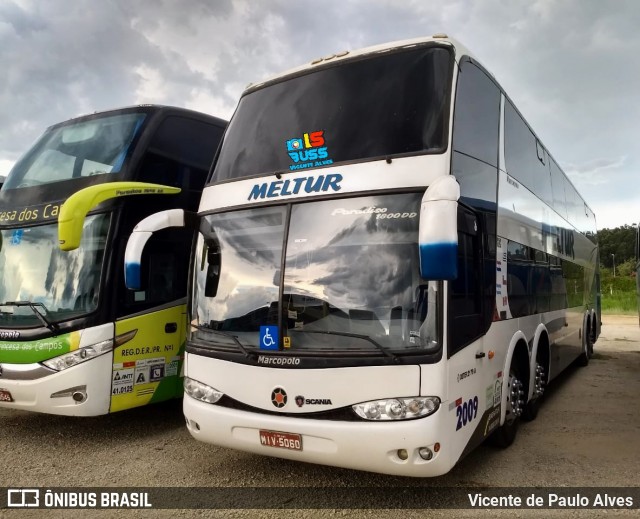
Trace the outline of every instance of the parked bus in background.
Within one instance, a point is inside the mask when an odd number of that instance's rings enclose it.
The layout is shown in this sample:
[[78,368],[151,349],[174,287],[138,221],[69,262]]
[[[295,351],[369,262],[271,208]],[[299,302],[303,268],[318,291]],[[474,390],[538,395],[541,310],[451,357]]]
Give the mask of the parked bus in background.
[[145,289],[131,293],[124,286],[123,257],[127,238],[140,218],[167,208],[196,209],[216,149],[226,124],[223,120],[189,110],[159,106],[136,106],[79,117],[50,127],[12,168],[0,192],[0,407],[67,415],[93,416],[110,413],[182,395],[181,369],[184,346],[188,265],[193,236],[171,230],[155,235],[145,252]]
[[[595,216],[497,82],[459,43],[439,35],[332,55],[247,88],[226,131],[199,208],[185,368],[184,411],[190,433],[199,440],[263,455],[398,475],[433,476],[448,472],[463,456],[489,436],[504,447],[513,441],[521,418],[534,419],[547,383],[576,359],[586,365],[599,331],[595,304],[597,263]],[[138,230],[146,232],[192,221],[176,210],[155,227],[150,220]],[[135,272],[143,250],[134,231],[126,260]]]

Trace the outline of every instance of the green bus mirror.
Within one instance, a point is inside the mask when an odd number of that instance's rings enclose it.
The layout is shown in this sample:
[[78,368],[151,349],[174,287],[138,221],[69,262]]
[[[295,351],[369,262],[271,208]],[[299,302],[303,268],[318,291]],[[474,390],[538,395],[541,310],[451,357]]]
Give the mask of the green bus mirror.
[[65,251],[75,250],[79,247],[85,218],[88,212],[99,204],[107,200],[127,196],[141,195],[178,194],[182,189],[163,185],[138,182],[126,182],[111,182],[87,187],[75,193],[68,198],[61,207],[58,219],[59,247]]

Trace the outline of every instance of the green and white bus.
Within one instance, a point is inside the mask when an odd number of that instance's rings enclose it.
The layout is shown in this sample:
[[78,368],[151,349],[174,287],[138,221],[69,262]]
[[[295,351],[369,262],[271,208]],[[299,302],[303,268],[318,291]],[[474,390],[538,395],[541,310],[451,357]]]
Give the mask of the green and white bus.
[[[184,411],[189,431],[198,440],[263,455],[398,475],[433,476],[444,473],[489,436],[504,447],[514,441],[520,419],[534,419],[547,384],[576,359],[587,364],[600,328],[596,302],[597,250],[594,214],[492,75],[459,43],[441,35],[330,55],[247,88],[227,128],[194,223],[199,232],[193,265],[189,332],[186,346]],[[149,218],[143,232],[194,221],[177,212]],[[128,265],[144,267],[142,240],[133,234]]]
[[188,266],[193,235],[168,230],[153,237],[145,254],[144,289],[132,292],[125,289],[123,263],[126,241],[138,220],[166,208],[196,209],[214,155],[227,122],[190,110],[160,106],[137,106],[87,115],[51,126],[13,167],[0,191],[0,407],[65,415],[94,416],[181,396]]

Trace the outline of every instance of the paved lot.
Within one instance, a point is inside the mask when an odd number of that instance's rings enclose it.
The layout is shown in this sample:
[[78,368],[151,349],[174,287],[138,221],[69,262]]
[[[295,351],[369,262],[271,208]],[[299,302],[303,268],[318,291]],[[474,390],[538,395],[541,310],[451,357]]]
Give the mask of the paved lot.
[[[185,430],[179,403],[172,403],[93,419],[73,419],[0,409],[0,441],[3,457],[0,473],[0,486],[37,486],[64,487],[109,486],[247,487],[280,486],[375,487],[397,486],[415,488],[464,486],[591,487],[640,486],[640,329],[636,316],[605,316],[601,338],[596,345],[596,354],[587,368],[571,368],[550,387],[537,420],[523,425],[513,446],[505,451],[482,445],[445,476],[428,480],[391,477],[256,456],[195,442]],[[351,515],[354,511],[308,510],[269,511],[245,510],[168,510],[145,513],[140,511],[93,511],[92,517],[126,516],[131,517],[253,516],[324,517],[332,514]],[[598,517],[604,512],[519,510],[497,512],[504,517],[565,515]],[[4,517],[85,517],[86,511],[19,511],[5,512]],[[361,510],[358,515],[369,517],[424,517],[424,512],[401,510]],[[429,516],[470,517],[482,512],[471,510],[435,510]],[[607,516],[639,514],[635,511],[608,511]],[[362,502],[354,488],[354,503]]]

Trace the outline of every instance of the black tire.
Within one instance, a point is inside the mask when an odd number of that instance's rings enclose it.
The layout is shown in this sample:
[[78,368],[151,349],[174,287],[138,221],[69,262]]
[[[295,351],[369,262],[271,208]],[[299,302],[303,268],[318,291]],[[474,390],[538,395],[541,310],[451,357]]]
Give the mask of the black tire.
[[590,359],[594,354],[594,346],[597,339],[596,336],[595,322],[594,324],[593,320],[589,331],[589,346],[588,350]]
[[525,421],[531,421],[535,420],[538,414],[540,406],[541,401],[541,397],[537,397],[527,403],[522,413],[521,418]]
[[588,366],[590,358],[593,354],[593,344],[592,335],[589,329],[587,321],[584,326],[582,335],[583,339],[583,350],[576,362],[578,366],[583,367]]
[[522,413],[522,419],[525,421],[531,421],[535,420],[538,414],[541,402],[544,396],[544,392],[547,382],[547,375],[545,371],[542,359],[538,358],[536,361],[536,367],[534,372],[532,375],[534,379],[534,392],[532,400],[528,401]]
[[505,423],[496,430],[491,436],[491,443],[495,446],[501,448],[507,448],[514,442],[519,424],[520,420],[520,414],[513,416],[511,400],[513,388],[512,385],[515,380],[516,390],[521,392],[522,378],[517,367],[514,363],[514,359],[511,364],[507,381],[508,388],[507,390],[508,394],[506,403],[507,409],[507,415],[505,419]]

